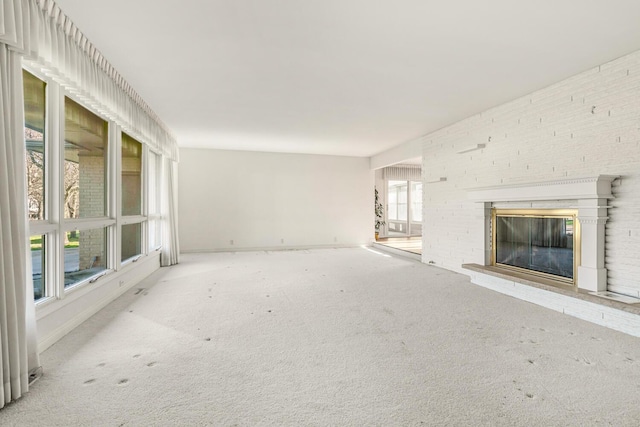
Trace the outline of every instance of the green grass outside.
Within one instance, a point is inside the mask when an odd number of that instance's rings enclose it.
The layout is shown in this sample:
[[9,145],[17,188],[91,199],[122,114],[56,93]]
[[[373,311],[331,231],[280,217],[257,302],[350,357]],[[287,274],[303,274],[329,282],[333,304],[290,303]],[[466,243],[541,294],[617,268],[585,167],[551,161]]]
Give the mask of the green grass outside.
[[[30,246],[32,251],[38,250],[42,250],[42,236],[31,236],[30,241]],[[75,248],[79,247],[79,237],[77,232],[74,238],[68,233],[68,242],[65,246],[65,248]]]

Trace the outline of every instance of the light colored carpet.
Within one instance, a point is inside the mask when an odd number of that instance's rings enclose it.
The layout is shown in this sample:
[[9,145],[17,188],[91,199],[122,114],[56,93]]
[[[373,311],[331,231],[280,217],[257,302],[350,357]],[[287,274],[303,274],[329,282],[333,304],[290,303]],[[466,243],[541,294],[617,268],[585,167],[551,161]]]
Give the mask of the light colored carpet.
[[640,425],[640,340],[472,285],[467,277],[409,260],[379,255],[363,248],[300,251],[202,254],[184,256],[182,264],[159,271],[42,354],[45,375],[24,398],[0,411],[0,425],[5,426],[377,426],[482,425],[493,426]]

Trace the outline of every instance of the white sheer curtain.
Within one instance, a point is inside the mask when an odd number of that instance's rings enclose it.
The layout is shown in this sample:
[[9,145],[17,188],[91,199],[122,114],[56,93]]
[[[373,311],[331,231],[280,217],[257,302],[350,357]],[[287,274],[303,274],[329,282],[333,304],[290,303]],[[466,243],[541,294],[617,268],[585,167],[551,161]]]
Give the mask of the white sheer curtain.
[[162,235],[163,242],[161,254],[161,266],[167,266],[177,264],[179,261],[178,220],[178,210],[177,163],[166,157],[163,162],[162,195]]
[[11,401],[20,397],[28,391],[29,375],[30,369],[36,370],[39,366],[38,353],[35,345],[35,315],[31,277],[27,272],[28,224],[27,219],[25,170],[22,71],[20,55],[5,44],[0,43],[0,158],[0,260],[0,362],[1,366],[0,377],[2,384],[0,391],[0,408]]
[[144,101],[67,17],[52,0],[0,0],[0,245],[0,383],[0,408],[10,401],[18,398],[28,390],[29,370],[39,368],[36,339],[32,281],[29,266],[26,178],[24,159],[24,138],[22,65],[25,61],[58,82],[81,101],[115,122],[131,136],[142,141],[167,159],[165,182],[166,218],[164,240],[166,247],[162,252],[163,266],[178,263],[176,164],[179,150],[174,136]]
[[118,123],[124,131],[148,145],[155,151],[174,160],[179,156],[175,137],[148,105],[122,77],[52,0],[0,0],[0,41],[23,53],[32,66],[39,68],[73,93],[85,104]]

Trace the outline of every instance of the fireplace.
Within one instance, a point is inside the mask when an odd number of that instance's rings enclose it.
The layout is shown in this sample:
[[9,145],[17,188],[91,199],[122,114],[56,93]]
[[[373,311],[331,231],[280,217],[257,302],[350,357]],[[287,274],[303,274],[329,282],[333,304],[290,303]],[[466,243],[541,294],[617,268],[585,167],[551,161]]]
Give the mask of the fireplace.
[[579,223],[577,219],[577,210],[541,209],[500,209],[492,208],[492,265],[499,266],[574,284],[579,263],[580,233]]
[[611,190],[612,182],[620,177],[609,175],[471,189],[467,192],[469,199],[475,202],[478,231],[482,241],[477,241],[477,247],[484,248],[483,256],[479,254],[477,262],[482,265],[492,265],[501,269],[525,271],[531,275],[542,275],[593,292],[607,291],[607,272],[605,264],[605,229],[608,218],[609,199],[614,199]]

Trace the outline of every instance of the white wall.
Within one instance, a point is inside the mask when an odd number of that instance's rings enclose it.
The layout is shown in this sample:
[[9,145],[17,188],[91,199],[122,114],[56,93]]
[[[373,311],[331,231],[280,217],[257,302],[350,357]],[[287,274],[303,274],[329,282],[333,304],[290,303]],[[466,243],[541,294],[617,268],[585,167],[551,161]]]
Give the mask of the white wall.
[[180,243],[182,252],[292,248],[359,245],[371,242],[374,234],[373,196],[373,173],[369,168],[369,158],[363,158],[199,149],[181,149],[179,169],[179,221]]
[[[463,263],[483,263],[482,217],[467,198],[467,190],[481,187],[601,175],[621,175],[622,179],[614,182],[614,194],[606,230],[606,262],[609,290],[640,296],[640,139],[640,53],[635,53],[455,124],[425,137],[423,145],[424,203],[423,260],[453,270],[463,272],[460,267]],[[487,144],[485,149],[457,155],[461,149],[482,143]],[[447,177],[447,182],[427,183],[440,177]]]

